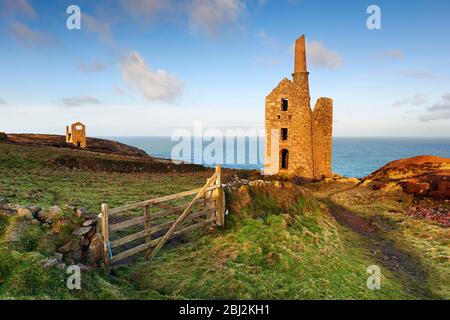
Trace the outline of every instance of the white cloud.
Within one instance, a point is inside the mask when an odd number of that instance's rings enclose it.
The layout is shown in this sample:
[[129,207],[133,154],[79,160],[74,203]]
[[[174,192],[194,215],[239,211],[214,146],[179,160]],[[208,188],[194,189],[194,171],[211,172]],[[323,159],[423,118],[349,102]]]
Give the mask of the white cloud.
[[133,16],[145,18],[147,22],[162,18],[175,18],[171,21],[178,21],[187,19],[189,28],[192,32],[204,33],[210,36],[216,35],[220,29],[234,25],[240,17],[247,13],[247,4],[251,7],[259,8],[265,5],[266,0],[119,0],[123,11]]
[[82,16],[82,28],[86,28],[89,32],[97,34],[102,40],[109,40],[111,37],[111,29],[108,23],[101,21],[97,18],[85,13],[82,13],[81,18]]
[[414,96],[401,99],[394,102],[392,106],[395,107],[406,105],[411,105],[416,106],[425,105],[423,104],[427,103],[427,98],[425,95],[421,94],[415,94]]
[[274,37],[268,34],[264,31],[261,31],[257,33],[257,37],[260,39],[261,43],[267,46],[271,46],[276,44],[277,41],[276,40]]
[[427,108],[427,113],[425,114],[420,115],[419,118],[422,121],[430,121],[437,120],[450,119],[450,93],[442,95],[442,101]]
[[0,7],[2,7],[2,13],[6,14],[7,15],[19,15],[34,18],[38,17],[37,13],[32,6],[27,0],[0,0]]
[[84,72],[89,73],[103,72],[106,68],[104,64],[100,62],[96,61],[88,62],[81,61],[79,65],[79,69]]
[[53,40],[48,36],[38,31],[33,30],[24,24],[20,22],[12,22],[9,27],[11,33],[16,39],[18,41],[22,43],[27,46],[47,46],[53,43]]
[[120,65],[124,81],[128,83],[132,87],[140,92],[147,100],[154,101],[166,101],[170,102],[176,99],[182,92],[183,84],[176,76],[169,74],[164,70],[159,70],[153,71],[150,67],[137,52],[131,52],[123,58]]
[[308,61],[310,61],[312,65],[328,69],[336,69],[342,66],[343,60],[341,56],[336,52],[326,47],[322,41],[307,41],[307,47]]
[[121,4],[125,11],[134,15],[152,16],[158,13],[171,9],[175,8],[175,3],[171,0],[121,0]]
[[407,70],[402,70],[398,71],[398,75],[408,78],[418,79],[427,80],[437,80],[441,78],[441,77],[431,72],[426,70],[406,69]]
[[397,49],[390,49],[388,50],[382,51],[377,54],[377,57],[380,58],[390,58],[399,59],[403,57],[403,54],[401,50]]
[[450,102],[450,93],[446,94],[445,93],[442,97],[443,100],[447,102]]
[[1,98],[0,99],[0,106],[3,106],[7,104],[5,100]]
[[100,104],[100,101],[94,97],[88,96],[81,96],[77,97],[65,98],[61,99],[61,104],[62,106],[71,108],[72,107],[80,107],[88,105],[99,104]]
[[192,0],[192,2],[187,5],[187,10],[189,18],[189,23],[191,30],[205,32],[209,35],[214,35],[220,27],[228,23],[234,23],[240,16],[246,12],[245,2],[240,0]]

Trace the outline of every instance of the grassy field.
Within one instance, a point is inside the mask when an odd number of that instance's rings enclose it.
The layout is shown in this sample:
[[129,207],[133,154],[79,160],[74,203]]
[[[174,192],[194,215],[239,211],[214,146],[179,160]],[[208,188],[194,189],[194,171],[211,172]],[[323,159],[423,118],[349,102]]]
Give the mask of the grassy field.
[[[183,191],[195,188],[202,185],[210,175],[212,171],[181,174],[128,173],[82,170],[53,165],[51,160],[63,155],[70,156],[79,156],[80,151],[67,149],[47,147],[34,147],[0,144],[0,197],[7,198],[11,203],[27,205],[32,204],[44,206],[58,205],[63,208],[72,205],[82,206],[93,212],[99,212],[101,203],[107,201],[111,207],[144,199]],[[116,157],[86,152],[80,152],[86,157],[103,159]]]
[[419,219],[402,214],[403,210],[412,205],[414,198],[396,189],[383,192],[376,191],[371,188],[362,186],[356,188],[336,183],[330,186],[326,183],[320,183],[313,187],[318,195],[331,194],[331,200],[370,222],[370,223],[383,238],[394,243],[396,247],[407,253],[420,263],[427,274],[427,279],[424,285],[428,290],[438,296],[446,299],[450,299],[450,228],[446,228],[434,221],[425,219]]
[[[48,230],[15,217],[0,217],[0,299],[182,299],[186,298],[203,299],[229,298],[234,299],[395,299],[420,298],[408,290],[403,281],[396,274],[383,270],[382,290],[370,290],[366,288],[367,267],[377,263],[366,247],[363,239],[338,225],[325,208],[299,188],[291,185],[281,186],[275,185],[257,185],[238,190],[227,194],[227,203],[230,209],[225,230],[212,229],[191,234],[182,243],[166,246],[150,264],[141,258],[129,265],[116,268],[111,275],[101,270],[83,271],[82,290],[69,291],[64,284],[67,276],[63,270],[42,267],[42,260],[52,255],[55,248],[63,243],[64,232],[57,236],[51,236]],[[106,200],[113,206],[191,189],[203,185],[211,171],[178,174],[101,172],[55,166],[51,160],[62,155],[78,155],[81,151],[41,147],[30,147],[0,144],[0,196],[15,204],[48,206],[59,205],[67,216],[74,215],[67,206],[74,204],[85,207],[91,212],[98,212],[101,203]],[[82,153],[86,156],[95,158],[100,156],[94,154]]]

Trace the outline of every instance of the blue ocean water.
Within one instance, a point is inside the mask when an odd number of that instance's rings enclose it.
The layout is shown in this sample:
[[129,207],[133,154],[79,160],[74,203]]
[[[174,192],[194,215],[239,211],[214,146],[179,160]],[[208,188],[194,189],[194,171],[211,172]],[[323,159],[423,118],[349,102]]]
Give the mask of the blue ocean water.
[[[450,158],[450,138],[338,138],[333,138],[333,172],[349,177],[364,177],[389,162],[397,159],[422,155],[432,155]],[[211,142],[203,142],[202,151],[206,154],[216,155],[224,167],[248,169],[261,169],[264,162],[264,139],[256,140],[258,138],[246,138],[244,143],[240,144],[236,141],[232,143],[224,142],[222,152],[209,152],[208,146]],[[196,143],[202,144],[200,137],[192,139],[190,146],[192,152],[187,152],[183,155],[179,152],[175,152],[175,156],[172,155],[173,148],[180,142],[172,141],[170,137],[107,137],[107,138],[140,148],[155,157],[178,160],[182,160],[199,164],[212,165],[207,159],[202,159],[201,152],[196,154],[193,150]]]

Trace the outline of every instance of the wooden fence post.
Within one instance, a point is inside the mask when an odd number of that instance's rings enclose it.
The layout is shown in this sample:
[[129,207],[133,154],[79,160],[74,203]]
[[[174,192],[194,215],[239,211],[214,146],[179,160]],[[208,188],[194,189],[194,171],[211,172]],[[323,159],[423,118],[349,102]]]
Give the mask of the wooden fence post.
[[145,238],[145,242],[148,243],[151,241],[151,236],[150,231],[151,233],[150,213],[150,206],[148,205],[144,207],[145,225],[145,230],[148,234]]
[[224,210],[225,212],[224,203],[224,197],[222,185],[222,173],[221,166],[217,165],[215,170],[217,174],[216,184],[219,185],[219,188],[215,189],[215,195],[216,217],[216,224],[220,226],[224,226]]
[[108,204],[105,203],[101,205],[102,210],[101,225],[102,231],[101,229],[103,244],[103,253],[105,268],[108,268],[109,264],[110,257],[109,254],[110,254],[109,249],[109,226],[108,217],[109,211]]

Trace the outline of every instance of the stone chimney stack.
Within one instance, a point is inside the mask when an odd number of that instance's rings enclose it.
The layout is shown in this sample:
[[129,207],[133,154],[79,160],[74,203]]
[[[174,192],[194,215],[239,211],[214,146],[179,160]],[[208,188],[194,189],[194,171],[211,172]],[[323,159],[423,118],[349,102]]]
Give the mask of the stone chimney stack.
[[295,47],[295,59],[294,74],[299,73],[303,73],[307,72],[306,61],[305,37],[303,34],[301,37],[296,40]]
[[333,101],[328,98],[319,98],[312,112],[311,108],[309,90],[309,72],[307,71],[306,58],[305,36],[303,35],[295,41],[294,71],[292,81],[285,77],[278,85],[266,98],[265,117],[266,138],[265,173],[286,175],[318,180],[332,176],[332,133],[333,111]]

